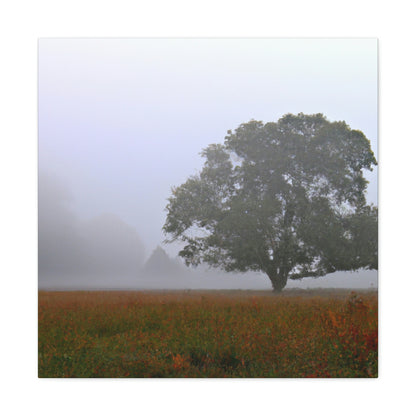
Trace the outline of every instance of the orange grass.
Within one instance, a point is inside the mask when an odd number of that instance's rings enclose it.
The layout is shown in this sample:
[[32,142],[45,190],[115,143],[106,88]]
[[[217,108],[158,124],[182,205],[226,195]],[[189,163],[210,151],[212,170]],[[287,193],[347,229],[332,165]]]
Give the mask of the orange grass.
[[378,359],[377,292],[352,293],[345,291],[307,291],[303,294],[289,290],[278,296],[263,292],[147,292],[39,292],[39,377],[377,377]]

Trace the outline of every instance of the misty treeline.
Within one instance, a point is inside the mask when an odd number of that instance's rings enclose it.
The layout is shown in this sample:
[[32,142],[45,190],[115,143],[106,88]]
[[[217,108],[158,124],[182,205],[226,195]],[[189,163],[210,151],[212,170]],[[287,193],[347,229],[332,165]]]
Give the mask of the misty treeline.
[[145,249],[136,230],[124,222],[114,214],[103,214],[88,220],[82,220],[73,211],[71,205],[72,200],[70,190],[60,179],[48,173],[40,172],[39,177],[39,196],[38,200],[39,208],[38,239],[39,257],[39,277],[50,276],[56,278],[75,275],[136,275],[143,266],[145,259]]
[[[146,288],[150,289],[183,288],[240,288],[241,279],[228,279],[216,271],[211,273],[204,268],[189,270],[179,258],[171,258],[160,245],[149,253],[135,228],[127,224],[114,214],[102,214],[88,220],[84,220],[78,217],[72,208],[76,201],[72,198],[71,190],[61,177],[43,171],[39,172],[38,200],[38,273],[40,288]],[[249,275],[246,286],[251,287]]]

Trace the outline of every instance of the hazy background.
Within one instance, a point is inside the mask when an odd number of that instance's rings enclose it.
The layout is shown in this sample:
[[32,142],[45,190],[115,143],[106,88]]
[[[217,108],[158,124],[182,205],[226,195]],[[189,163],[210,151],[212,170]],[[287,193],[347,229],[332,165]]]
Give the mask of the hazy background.
[[[362,130],[370,140],[377,158],[377,41],[373,39],[40,39],[39,44],[39,283],[40,287],[243,288],[271,288],[266,276],[253,274],[241,276],[201,271],[196,274],[185,270],[175,257],[179,247],[174,245],[162,246],[164,238],[161,230],[165,217],[164,209],[172,186],[179,185],[201,168],[203,162],[198,153],[210,143],[222,142],[226,132],[251,119],[275,121],[286,113],[323,113],[331,120],[345,120],[352,128]],[[377,285],[377,273],[373,272],[339,273],[324,278],[290,282],[287,287],[368,287]],[[367,200],[377,205],[377,170],[367,176],[370,182]],[[160,271],[156,264],[166,265]]]

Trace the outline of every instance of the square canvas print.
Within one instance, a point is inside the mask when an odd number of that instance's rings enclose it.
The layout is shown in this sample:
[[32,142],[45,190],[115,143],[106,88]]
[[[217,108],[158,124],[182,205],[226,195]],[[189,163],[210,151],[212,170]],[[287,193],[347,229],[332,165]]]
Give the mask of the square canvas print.
[[38,376],[42,378],[370,378],[378,377],[378,216],[377,173],[378,74],[377,39],[179,38],[42,38],[38,45],[38,256]]

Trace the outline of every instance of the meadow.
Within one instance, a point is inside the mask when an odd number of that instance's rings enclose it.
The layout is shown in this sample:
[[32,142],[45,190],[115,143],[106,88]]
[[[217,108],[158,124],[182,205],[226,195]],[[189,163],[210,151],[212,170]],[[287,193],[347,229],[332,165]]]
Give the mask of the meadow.
[[378,294],[374,291],[318,290],[286,290],[280,295],[264,292],[238,291],[199,292],[187,291],[154,292],[120,291],[38,292],[38,375],[42,378],[80,377],[85,378],[97,377],[178,378],[185,377],[202,378],[245,377],[249,378],[328,377],[378,377]]

